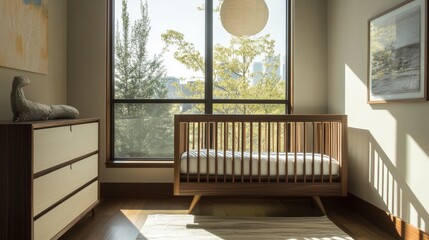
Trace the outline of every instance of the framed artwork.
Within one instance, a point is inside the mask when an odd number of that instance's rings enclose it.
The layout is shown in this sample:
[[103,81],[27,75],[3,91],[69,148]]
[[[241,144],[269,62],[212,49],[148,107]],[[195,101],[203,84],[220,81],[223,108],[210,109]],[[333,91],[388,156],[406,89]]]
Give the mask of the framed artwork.
[[383,103],[393,101],[420,100],[428,100],[427,85],[427,26],[426,22],[427,14],[427,7],[426,0],[408,0],[368,20],[369,37],[368,42],[368,103]]
[[0,0],[0,66],[44,74],[48,74],[48,8],[47,4],[48,0]]

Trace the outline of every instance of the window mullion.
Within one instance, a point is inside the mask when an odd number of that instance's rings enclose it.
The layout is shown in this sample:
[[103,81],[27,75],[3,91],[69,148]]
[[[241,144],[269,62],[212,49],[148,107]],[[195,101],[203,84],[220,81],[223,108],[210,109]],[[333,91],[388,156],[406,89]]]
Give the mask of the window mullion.
[[205,114],[212,114],[213,112],[213,54],[213,0],[205,0],[205,97],[206,101],[205,106]]
[[292,98],[292,80],[291,69],[292,53],[292,49],[291,22],[292,18],[291,5],[291,0],[286,1],[286,15],[287,13],[285,26],[286,28],[286,63],[286,74],[285,72],[286,78],[286,94],[285,99],[287,100],[286,107],[286,114],[292,114],[292,102],[291,104]]

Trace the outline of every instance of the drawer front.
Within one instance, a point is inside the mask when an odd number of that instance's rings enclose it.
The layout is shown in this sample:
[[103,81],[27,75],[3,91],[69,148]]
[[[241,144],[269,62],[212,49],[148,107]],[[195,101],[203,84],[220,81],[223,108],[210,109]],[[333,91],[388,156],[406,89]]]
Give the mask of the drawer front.
[[53,238],[54,236],[62,230],[82,213],[98,200],[98,180],[87,187],[71,197],[56,207],[39,218],[34,222],[34,240],[44,240]]
[[77,162],[35,179],[34,182],[34,188],[33,192],[34,196],[33,204],[33,216],[35,216],[65,197],[69,194],[98,176],[98,155],[96,154]]
[[62,163],[82,156],[98,150],[98,122],[85,124],[73,125],[52,128],[38,129],[34,131],[34,162],[33,173],[37,173],[44,170]]

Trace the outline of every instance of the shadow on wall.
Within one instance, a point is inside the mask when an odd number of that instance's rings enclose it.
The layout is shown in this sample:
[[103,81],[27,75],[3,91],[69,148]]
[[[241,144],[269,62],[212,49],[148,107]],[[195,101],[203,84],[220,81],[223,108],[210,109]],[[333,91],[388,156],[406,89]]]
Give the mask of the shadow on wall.
[[353,156],[357,159],[350,159],[349,176],[354,180],[350,182],[354,189],[361,192],[364,191],[368,192],[368,188],[372,190],[369,194],[373,195],[373,199],[378,199],[377,206],[384,206],[384,210],[396,216],[400,216],[409,221],[417,217],[417,227],[427,232],[429,231],[429,214],[408,185],[398,167],[394,166],[392,162],[372,135],[368,130],[353,128],[349,128],[349,156]]

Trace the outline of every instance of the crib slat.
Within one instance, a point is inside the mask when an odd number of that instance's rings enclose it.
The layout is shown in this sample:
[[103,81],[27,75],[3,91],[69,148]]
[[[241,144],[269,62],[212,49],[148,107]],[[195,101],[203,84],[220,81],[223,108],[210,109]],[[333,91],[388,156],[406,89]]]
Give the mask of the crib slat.
[[236,130],[237,134],[236,141],[236,146],[235,148],[238,152],[240,149],[241,145],[240,140],[241,142],[241,133],[240,129],[241,123],[237,123],[237,127]]
[[223,164],[224,168],[224,172],[223,170],[224,176],[224,182],[226,182],[226,153],[228,145],[228,123],[226,122],[224,122],[224,166]]
[[277,153],[276,170],[276,176],[277,174],[276,178],[277,184],[279,181],[279,160],[280,144],[280,124],[281,123],[277,122]]
[[215,133],[214,137],[214,141],[215,157],[215,181],[217,184],[218,180],[218,122],[215,122],[214,127],[214,133]]
[[198,126],[197,127],[198,131],[197,136],[198,134],[197,139],[197,182],[200,182],[200,150],[201,138],[200,140],[201,136],[200,132],[201,126],[201,122],[198,122]]
[[193,126],[192,135],[192,149],[195,149],[195,139],[196,141],[195,132],[196,134],[195,129],[195,122],[191,125]]
[[341,124],[339,123],[337,123],[337,154],[336,158],[338,161],[341,167],[342,164],[341,153],[342,146],[340,145],[342,144],[341,139]]
[[244,153],[246,146],[246,139],[245,128],[245,124],[243,121],[241,124],[242,130],[241,137],[242,141],[241,154],[241,182],[244,182]]
[[275,135],[274,137],[274,123],[272,123],[270,122],[269,124],[273,132],[273,133],[270,131],[268,131],[268,133],[270,136],[270,140],[271,144],[269,148],[269,151],[272,152],[274,151],[274,141],[275,143],[274,139]]
[[342,159],[341,161],[341,150],[342,148],[341,143],[342,145],[341,138],[341,134],[342,136],[341,129],[341,123],[337,123],[337,154],[336,159],[337,159],[340,166],[342,165],[341,163]]
[[225,149],[225,146],[223,141],[221,141],[225,138],[223,137],[224,129],[223,131],[224,126],[221,122],[220,125],[221,125],[220,134],[220,145],[221,149]]
[[267,138],[268,143],[267,144],[267,148],[268,152],[267,155],[268,159],[267,168],[268,182],[270,182],[271,176],[270,168],[271,146],[270,147],[271,143],[271,123],[267,123],[267,129],[266,129],[268,137]]
[[235,182],[235,122],[232,122],[232,182]]
[[252,182],[253,178],[253,168],[252,170],[253,162],[253,130],[253,122],[249,122],[250,126],[249,135],[250,133],[249,140],[250,138],[249,143],[250,141],[249,146],[250,158],[249,162],[250,162],[249,170],[250,178],[250,182]]
[[283,149],[286,154],[287,151],[287,133],[286,128],[287,130],[287,126],[286,122],[283,122],[283,133],[284,141],[283,139],[284,143],[284,149]]
[[332,183],[332,162],[333,146],[332,142],[333,140],[333,132],[332,122],[330,122],[329,127],[330,136],[329,143],[330,144],[329,151],[329,182]]
[[323,144],[321,156],[320,156],[322,164],[321,162],[320,166],[320,178],[323,184],[323,157],[325,156],[326,140],[326,123],[324,122],[322,123],[323,131],[323,139],[322,137],[323,141],[322,142]]
[[207,177],[206,181],[209,182],[210,163],[210,156],[209,152],[210,146],[210,123],[208,122],[206,122],[206,129],[205,127],[206,133],[206,144],[205,142],[206,148],[206,179]]
[[313,142],[312,147],[312,180],[313,184],[315,180],[314,169],[314,162],[316,147],[316,138],[315,133],[317,125],[313,122],[312,123],[313,128],[312,135]]
[[297,134],[298,136],[297,129],[297,122],[295,122],[294,125],[294,181],[296,184],[297,180],[297,144],[298,146],[297,141]]
[[290,131],[288,131],[289,127],[289,123],[287,122],[285,122],[284,125],[285,149],[285,181],[288,182],[289,182],[288,177],[288,164],[289,160],[288,155],[290,141],[289,140]]
[[261,147],[262,149],[261,142],[261,137],[262,139],[261,132],[261,122],[258,122],[258,178],[260,183],[261,181]]
[[187,166],[186,175],[187,175],[186,179],[188,179],[185,181],[189,182],[189,173],[190,159],[189,146],[190,142],[189,144],[190,138],[190,122],[187,122],[185,126],[186,126],[186,137],[185,135],[186,140],[186,144],[187,158]]
[[307,131],[306,132],[307,125],[305,121],[303,124],[303,136],[304,134],[303,139],[304,143],[303,150],[303,170],[304,184],[306,181],[307,176],[306,173],[306,155],[307,139],[306,137]]

